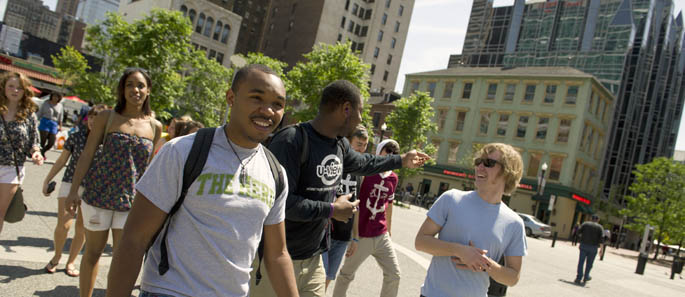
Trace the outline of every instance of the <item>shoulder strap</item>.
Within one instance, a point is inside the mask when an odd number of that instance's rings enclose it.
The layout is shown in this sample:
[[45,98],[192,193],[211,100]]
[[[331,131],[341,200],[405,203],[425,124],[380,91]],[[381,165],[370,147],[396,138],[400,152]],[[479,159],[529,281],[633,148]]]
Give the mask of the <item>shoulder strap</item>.
[[148,164],[150,163],[155,154],[155,147],[157,144],[158,143],[154,140],[157,139],[157,131],[155,123],[154,124],[155,120],[154,117],[152,117],[149,122],[151,126],[153,133],[153,139],[152,137],[153,145],[153,150],[150,154],[149,158],[148,159]]
[[302,135],[302,151],[300,159],[300,166],[302,169],[302,167],[305,163],[308,157],[309,149],[308,139],[308,135],[301,123],[299,123],[295,125]]
[[108,115],[108,118],[103,135],[102,144],[104,146],[106,141],[106,137],[109,129],[111,125],[113,116],[114,110],[111,110]]
[[201,173],[206,162],[213,139],[216,128],[202,128],[197,133],[187,159],[184,165],[183,182],[180,196],[169,212],[166,219],[167,228],[164,231],[160,247],[160,262],[158,268],[159,275],[163,275],[169,270],[168,257],[166,243],[166,239],[171,217],[175,214],[183,203],[190,186]]

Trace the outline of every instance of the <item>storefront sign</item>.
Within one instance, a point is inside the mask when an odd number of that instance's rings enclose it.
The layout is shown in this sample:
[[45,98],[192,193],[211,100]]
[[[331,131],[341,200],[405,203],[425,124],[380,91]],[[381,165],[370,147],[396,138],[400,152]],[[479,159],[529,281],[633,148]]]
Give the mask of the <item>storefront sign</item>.
[[574,194],[572,194],[572,197],[573,199],[588,205],[590,205],[591,201],[581,196]]
[[459,172],[458,172],[446,170],[443,170],[443,174],[448,175],[464,178],[472,179],[476,179],[475,178],[473,175]]
[[533,186],[527,184],[519,183],[518,188],[529,190],[533,191]]

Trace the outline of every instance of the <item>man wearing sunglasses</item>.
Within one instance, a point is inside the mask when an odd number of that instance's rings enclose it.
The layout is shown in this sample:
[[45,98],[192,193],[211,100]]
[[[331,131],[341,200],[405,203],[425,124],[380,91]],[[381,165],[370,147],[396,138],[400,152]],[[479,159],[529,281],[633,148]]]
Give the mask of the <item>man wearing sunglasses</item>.
[[[522,257],[526,255],[526,246],[524,227],[521,218],[502,201],[502,196],[514,192],[521,178],[523,165],[520,154],[510,145],[499,143],[492,143],[486,145],[475,154],[474,165],[476,190],[467,192],[454,189],[444,192],[431,208],[415,239],[416,249],[433,255],[421,292],[421,296],[486,296],[489,284],[489,277],[502,284],[512,286],[518,282],[522,264]],[[504,266],[497,263],[502,257],[506,260]]]

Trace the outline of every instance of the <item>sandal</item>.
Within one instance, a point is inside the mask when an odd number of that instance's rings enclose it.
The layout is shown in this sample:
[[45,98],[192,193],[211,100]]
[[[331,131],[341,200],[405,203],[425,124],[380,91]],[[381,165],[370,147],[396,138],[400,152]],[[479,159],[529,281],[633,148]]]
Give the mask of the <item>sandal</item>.
[[77,277],[80,275],[80,271],[77,269],[76,269],[74,264],[67,264],[66,268],[65,269],[65,274],[66,274],[71,277]]
[[44,269],[46,273],[51,273],[49,274],[55,273],[57,269],[57,264],[58,266],[59,262],[55,263],[52,262],[52,259],[45,267]]

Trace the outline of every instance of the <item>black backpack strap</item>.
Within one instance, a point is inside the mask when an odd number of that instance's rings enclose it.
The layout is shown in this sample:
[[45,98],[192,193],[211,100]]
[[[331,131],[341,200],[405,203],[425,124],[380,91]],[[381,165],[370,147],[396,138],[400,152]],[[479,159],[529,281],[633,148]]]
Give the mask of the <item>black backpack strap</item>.
[[166,242],[167,234],[171,218],[178,210],[183,203],[190,185],[194,182],[201,173],[206,162],[213,139],[216,128],[202,128],[197,133],[187,159],[184,165],[183,178],[183,182],[180,196],[167,215],[166,222],[167,226],[163,233],[163,236],[160,245],[160,262],[158,266],[159,275],[164,275],[169,269],[168,256]]
[[[285,188],[284,178],[282,170],[280,170],[281,166],[277,159],[273,154],[267,147],[263,147],[267,159],[275,182],[276,188],[275,199],[278,199],[281,195]],[[258,261],[259,259],[256,275],[255,285],[259,285],[262,278],[261,269],[261,262],[263,257],[264,251],[264,240],[265,236],[263,231],[262,236],[258,248]]]
[[301,123],[299,123],[295,125],[302,135],[302,146],[301,150],[302,150],[300,161],[300,168],[302,169],[308,157],[309,150],[308,135]]

